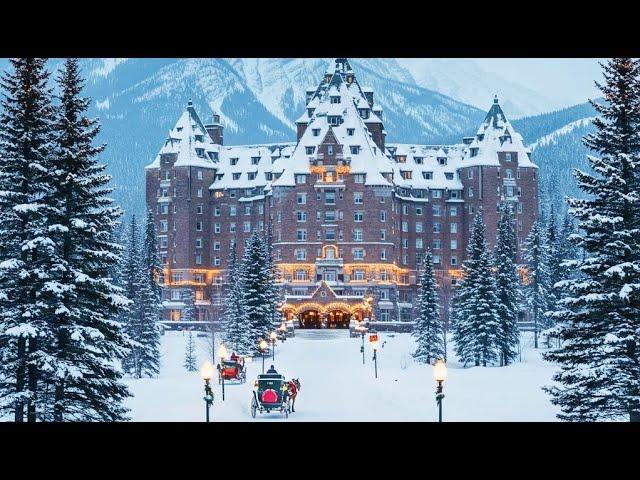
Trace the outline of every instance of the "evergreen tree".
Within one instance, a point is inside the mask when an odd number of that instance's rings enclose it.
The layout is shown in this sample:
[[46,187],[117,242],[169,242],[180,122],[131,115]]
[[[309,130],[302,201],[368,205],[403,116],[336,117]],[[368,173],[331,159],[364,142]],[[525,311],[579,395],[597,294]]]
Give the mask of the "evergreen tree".
[[113,322],[111,318],[122,313],[129,302],[111,280],[112,270],[119,260],[122,248],[114,241],[115,229],[121,211],[108,196],[113,191],[108,185],[110,178],[104,173],[106,166],[97,163],[97,156],[105,147],[91,145],[101,128],[96,120],[85,117],[90,100],[80,96],[84,82],[81,78],[77,59],[67,59],[57,79],[60,89],[60,105],[57,109],[55,127],[57,132],[53,165],[50,173],[53,187],[50,194],[51,203],[56,207],[51,218],[54,223],[52,238],[55,244],[59,267],[51,272],[53,289],[55,296],[52,300],[55,310],[51,325],[53,335],[49,365],[50,374],[45,376],[46,387],[50,387],[52,406],[42,418],[57,421],[118,421],[126,419],[126,410],[121,402],[131,394],[121,381],[122,372],[116,363],[127,353],[128,343],[119,324]]
[[467,251],[467,258],[462,267],[463,278],[455,296],[453,306],[454,327],[453,336],[456,346],[456,352],[460,360],[465,365],[472,361],[479,367],[480,363],[484,366],[498,359],[500,331],[500,320],[497,306],[496,283],[492,270],[491,259],[488,244],[485,237],[485,228],[482,218],[482,212],[478,212],[474,220],[471,236]]
[[228,287],[225,293],[224,302],[224,308],[222,322],[223,326],[224,336],[227,346],[237,353],[243,355],[247,355],[252,353],[254,349],[251,343],[249,321],[245,314],[241,286],[239,281],[241,265],[237,262],[237,246],[234,241],[230,256],[229,270],[227,282]]
[[269,266],[265,256],[265,243],[258,233],[254,232],[249,241],[244,253],[239,282],[241,290],[243,308],[250,328],[249,345],[253,352],[257,351],[260,340],[267,340],[272,329],[271,320],[271,304],[268,296],[270,292],[270,279]]
[[278,276],[278,271],[273,252],[273,232],[271,219],[269,220],[266,238],[264,239],[265,257],[267,272],[267,285],[268,291],[267,296],[269,300],[270,321],[272,325],[271,328],[273,328],[273,324],[279,316],[278,309],[283,299],[282,294],[282,290],[277,282]]
[[538,339],[540,330],[549,326],[544,314],[548,310],[549,304],[549,270],[548,272],[549,259],[546,240],[542,225],[543,225],[543,219],[538,219],[533,225],[531,230],[525,241],[524,259],[527,266],[527,282],[524,288],[525,301],[534,324],[534,347],[538,349]]
[[594,173],[574,171],[579,188],[589,197],[581,199],[568,199],[570,213],[579,220],[580,232],[572,236],[576,244],[586,255],[568,264],[578,269],[579,277],[564,281],[562,287],[564,294],[554,313],[563,342],[563,346],[544,355],[546,359],[558,363],[561,369],[554,374],[555,385],[546,389],[552,395],[552,402],[562,408],[559,418],[571,421],[582,421],[626,418],[632,421],[640,421],[640,154],[640,62],[627,58],[616,58],[603,65],[605,84],[599,86],[607,102],[603,104],[591,103],[601,116],[594,120],[596,133],[585,137],[585,144],[599,156],[587,157]]
[[517,254],[517,242],[511,209],[505,204],[500,205],[500,218],[498,223],[495,253],[496,283],[496,293],[498,301],[498,314],[500,321],[499,337],[500,359],[501,365],[508,365],[517,357],[517,347],[519,340],[518,318],[519,294],[519,278],[515,261]]
[[3,99],[0,120],[0,239],[0,357],[0,416],[11,414],[16,422],[28,421],[35,422],[37,417],[38,389],[42,378],[51,358],[50,340],[54,337],[50,320],[54,316],[52,299],[59,293],[57,284],[51,276],[61,267],[57,264],[55,245],[51,237],[53,231],[50,219],[56,207],[51,204],[52,185],[51,178],[54,143],[53,129],[54,111],[51,101],[51,92],[47,84],[50,73],[45,69],[46,59],[38,58],[10,59],[10,69],[2,78]]
[[423,269],[420,276],[420,283],[417,302],[418,310],[418,314],[412,334],[416,339],[417,349],[412,355],[423,363],[429,364],[438,359],[443,359],[445,356],[445,347],[443,337],[443,326],[440,314],[440,308],[433,266],[433,259],[431,251],[427,250],[423,260]]
[[189,330],[186,341],[185,352],[185,357],[183,366],[190,372],[197,371],[197,367],[196,348],[195,342],[192,330]]
[[181,290],[180,298],[183,304],[183,308],[180,320],[183,322],[196,322],[195,296],[193,290],[190,288],[185,288]]

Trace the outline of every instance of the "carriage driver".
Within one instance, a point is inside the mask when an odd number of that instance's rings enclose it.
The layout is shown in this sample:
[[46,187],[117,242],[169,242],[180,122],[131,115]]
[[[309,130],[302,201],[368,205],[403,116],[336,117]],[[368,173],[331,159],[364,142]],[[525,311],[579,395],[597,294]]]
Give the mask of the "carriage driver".
[[266,373],[269,374],[278,374],[278,373],[275,368],[273,364],[269,368]]

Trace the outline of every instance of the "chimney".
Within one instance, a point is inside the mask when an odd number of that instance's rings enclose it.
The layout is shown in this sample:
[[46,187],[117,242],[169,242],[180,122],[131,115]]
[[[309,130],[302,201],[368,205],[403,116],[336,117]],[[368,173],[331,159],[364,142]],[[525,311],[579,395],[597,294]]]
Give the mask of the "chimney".
[[218,114],[214,114],[213,119],[213,123],[206,124],[205,127],[206,130],[213,142],[214,143],[219,145],[223,145],[223,138],[224,134],[223,132],[224,128],[220,122],[220,117]]
[[374,102],[374,93],[372,88],[365,88],[364,87],[363,92],[368,103],[371,108],[373,108]]

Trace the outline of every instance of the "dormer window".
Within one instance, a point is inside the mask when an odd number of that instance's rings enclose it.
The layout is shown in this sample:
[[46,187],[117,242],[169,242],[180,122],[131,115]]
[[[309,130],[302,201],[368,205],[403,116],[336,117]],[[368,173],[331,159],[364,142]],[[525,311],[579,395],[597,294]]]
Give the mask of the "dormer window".
[[260,157],[251,157],[252,166],[253,165],[258,165],[260,160]]
[[477,137],[478,141],[483,141],[485,135],[483,134],[478,134]]
[[230,158],[230,165],[233,166],[237,165],[238,161],[238,158]]
[[313,129],[312,130],[313,136],[318,137],[320,133],[320,129],[316,128],[315,128]]
[[472,158],[478,155],[479,148],[471,148],[470,151],[470,155]]
[[412,179],[412,171],[401,171],[401,176],[402,174],[403,179],[408,180]]
[[202,135],[195,135],[195,138],[196,142],[204,142],[204,136]]
[[510,152],[506,152],[505,155],[505,161],[510,162],[512,161],[512,153]]
[[248,180],[253,180],[255,179],[257,174],[254,172],[249,172],[248,175]]
[[333,155],[333,145],[327,145],[327,155]]
[[241,175],[241,173],[233,173],[232,176],[233,180],[239,180]]
[[218,152],[208,152],[209,158],[213,161],[218,161]]
[[183,127],[177,127],[176,130],[177,132],[181,132],[183,129]]
[[348,128],[347,131],[348,136],[354,136],[355,130],[354,128]]
[[362,108],[364,109],[359,109],[359,111],[361,118],[366,119],[370,118],[369,117],[369,109],[367,108]]
[[331,104],[337,104],[341,103],[341,97],[339,96],[331,96],[330,98]]
[[308,155],[312,155],[315,151],[315,147],[313,146],[307,146],[305,147],[306,151],[307,156]]
[[400,155],[396,156],[396,159],[398,163],[406,163],[406,155]]
[[196,152],[197,156],[201,158],[205,158],[205,153],[204,149],[200,148],[196,148]]
[[340,116],[328,116],[328,123],[332,126],[339,126],[340,124]]
[[309,117],[312,117],[315,109],[313,108],[308,108],[307,111]]
[[354,155],[359,154],[360,150],[360,146],[350,146],[350,153]]
[[455,175],[451,172],[445,172],[445,178],[448,180],[453,180],[454,176]]
[[431,172],[423,171],[422,174],[424,179],[427,180],[432,180],[433,178],[433,172]]
[[440,165],[444,166],[447,165],[447,158],[445,157],[438,157],[437,160],[439,164]]
[[423,164],[423,157],[414,157],[414,160],[416,164]]

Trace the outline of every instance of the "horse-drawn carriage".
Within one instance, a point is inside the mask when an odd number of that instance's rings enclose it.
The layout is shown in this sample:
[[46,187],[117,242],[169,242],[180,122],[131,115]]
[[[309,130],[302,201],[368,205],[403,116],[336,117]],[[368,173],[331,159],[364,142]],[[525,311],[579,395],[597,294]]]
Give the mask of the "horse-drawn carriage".
[[233,356],[228,360],[224,360],[218,365],[219,377],[219,383],[222,383],[222,380],[227,381],[236,380],[243,384],[246,380],[246,372],[243,358],[237,356]]
[[254,419],[258,410],[261,413],[265,412],[278,411],[288,418],[291,408],[289,402],[289,388],[284,376],[279,374],[260,374],[255,382],[251,403],[251,414]]

